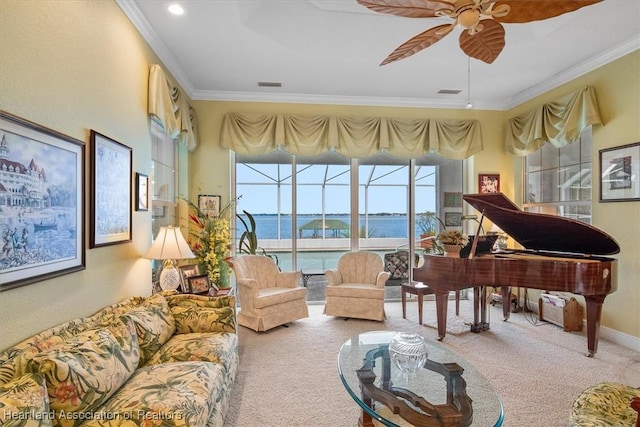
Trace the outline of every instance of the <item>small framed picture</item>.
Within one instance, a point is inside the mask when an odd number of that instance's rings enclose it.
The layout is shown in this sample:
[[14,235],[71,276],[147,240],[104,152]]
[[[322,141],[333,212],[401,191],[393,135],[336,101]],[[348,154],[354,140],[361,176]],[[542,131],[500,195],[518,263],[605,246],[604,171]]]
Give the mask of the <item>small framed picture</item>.
[[188,278],[200,275],[199,268],[197,264],[190,264],[188,265],[180,266],[178,267],[180,271],[182,287],[183,292],[189,292],[189,289],[187,281]]
[[640,176],[640,142],[631,144],[605,149],[599,151],[600,170],[601,174],[600,183],[600,202],[636,201],[640,201],[640,181],[638,177]]
[[199,294],[208,293],[210,286],[210,281],[208,275],[204,274],[203,275],[199,275],[188,277],[186,278],[188,286],[188,292],[192,294]]
[[148,211],[149,206],[148,179],[148,175],[136,173],[136,211]]
[[500,193],[500,174],[478,174],[478,190],[480,194],[489,193]]
[[198,207],[201,212],[206,215],[210,217],[219,215],[220,209],[221,196],[217,195],[198,195]]
[[458,227],[462,225],[462,213],[458,212],[445,212],[445,226],[450,227],[448,226]]

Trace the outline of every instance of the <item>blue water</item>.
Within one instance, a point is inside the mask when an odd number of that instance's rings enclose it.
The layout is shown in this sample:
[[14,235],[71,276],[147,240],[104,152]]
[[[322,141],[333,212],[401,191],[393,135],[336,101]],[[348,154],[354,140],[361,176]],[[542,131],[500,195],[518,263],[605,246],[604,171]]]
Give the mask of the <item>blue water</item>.
[[[406,215],[369,215],[367,228],[369,232],[368,237],[383,238],[407,238],[408,234],[408,223]],[[256,230],[258,239],[291,239],[292,235],[291,230],[292,219],[291,215],[284,215],[266,214],[254,214],[253,216],[256,223]],[[320,220],[323,218],[319,215],[297,215],[297,229],[313,220]],[[338,237],[349,238],[348,230],[327,230],[324,237],[331,238]],[[346,215],[327,215],[325,219],[333,219],[342,221],[347,224],[350,224],[350,216]],[[238,220],[236,220],[236,225],[239,235],[244,229],[244,225]],[[361,215],[359,221],[359,227],[362,231],[365,226],[365,216]],[[304,230],[303,237],[308,238],[312,237],[313,232],[309,230]]]

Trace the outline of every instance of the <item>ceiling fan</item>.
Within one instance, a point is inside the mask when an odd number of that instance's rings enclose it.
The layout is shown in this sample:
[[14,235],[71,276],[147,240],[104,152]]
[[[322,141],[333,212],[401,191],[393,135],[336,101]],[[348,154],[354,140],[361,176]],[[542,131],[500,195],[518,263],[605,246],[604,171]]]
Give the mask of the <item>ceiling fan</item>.
[[502,23],[522,23],[548,19],[597,3],[603,0],[356,0],[360,4],[377,12],[412,18],[448,17],[453,19],[453,23],[436,26],[408,40],[393,51],[380,65],[384,65],[410,56],[440,41],[457,26],[463,29],[460,35],[460,47],[469,56],[490,64],[498,57],[505,45],[505,31]]

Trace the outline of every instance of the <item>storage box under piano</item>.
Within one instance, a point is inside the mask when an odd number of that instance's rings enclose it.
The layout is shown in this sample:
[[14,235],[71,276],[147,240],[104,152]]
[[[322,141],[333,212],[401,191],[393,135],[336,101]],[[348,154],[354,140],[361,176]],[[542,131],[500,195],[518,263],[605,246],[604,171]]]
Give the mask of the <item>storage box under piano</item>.
[[565,332],[581,331],[583,324],[583,308],[573,297],[568,300],[558,296],[544,293],[539,297],[539,319],[561,326]]

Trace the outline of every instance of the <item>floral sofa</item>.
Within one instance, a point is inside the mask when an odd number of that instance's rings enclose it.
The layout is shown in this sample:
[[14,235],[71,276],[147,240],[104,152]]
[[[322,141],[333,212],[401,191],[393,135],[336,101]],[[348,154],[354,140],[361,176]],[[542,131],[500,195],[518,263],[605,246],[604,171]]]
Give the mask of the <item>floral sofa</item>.
[[228,406],[231,389],[238,366],[235,296],[209,297],[171,293],[158,293],[146,298],[133,297],[102,309],[90,317],[72,320],[31,337],[0,353],[0,426],[221,426]]

